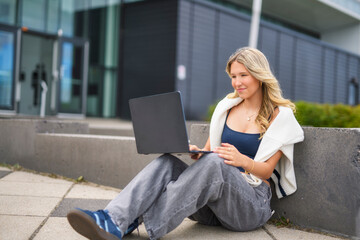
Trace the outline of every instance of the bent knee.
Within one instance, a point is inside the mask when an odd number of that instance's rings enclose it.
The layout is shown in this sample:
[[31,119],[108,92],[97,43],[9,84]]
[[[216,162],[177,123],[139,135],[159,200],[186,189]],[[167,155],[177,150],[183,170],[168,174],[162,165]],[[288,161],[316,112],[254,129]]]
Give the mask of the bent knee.
[[153,160],[154,164],[156,164],[163,167],[164,168],[169,167],[171,168],[175,167],[179,167],[186,168],[187,166],[183,161],[176,157],[170,154],[164,154]]
[[205,165],[211,165],[209,166],[215,165],[219,166],[220,165],[226,165],[223,158],[219,157],[217,153],[211,153],[204,155],[202,158],[201,157],[202,161],[207,164]]

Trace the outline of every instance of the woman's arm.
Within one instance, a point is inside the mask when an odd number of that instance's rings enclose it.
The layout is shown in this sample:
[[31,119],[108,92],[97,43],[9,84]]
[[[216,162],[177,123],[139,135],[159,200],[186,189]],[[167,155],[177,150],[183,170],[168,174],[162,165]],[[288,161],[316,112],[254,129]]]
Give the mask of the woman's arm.
[[280,150],[277,152],[266,161],[264,162],[256,162],[250,158],[245,155],[241,154],[233,145],[226,143],[222,143],[221,147],[216,148],[214,152],[218,153],[220,157],[225,158],[224,162],[229,165],[237,167],[242,167],[248,172],[262,179],[266,179],[270,178],[276,165],[283,154]]

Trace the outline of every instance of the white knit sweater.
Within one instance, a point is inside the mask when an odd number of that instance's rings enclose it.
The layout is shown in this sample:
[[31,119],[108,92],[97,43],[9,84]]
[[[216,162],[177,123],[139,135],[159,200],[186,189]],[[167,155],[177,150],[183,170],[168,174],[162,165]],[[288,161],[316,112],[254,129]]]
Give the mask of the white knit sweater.
[[[295,192],[297,188],[293,162],[293,154],[294,144],[304,140],[304,134],[293,113],[290,108],[280,106],[278,115],[264,134],[258,150],[254,159],[257,162],[262,162],[266,161],[279,150],[282,150],[283,155],[276,166],[274,172],[271,177],[275,184],[276,193],[279,199]],[[227,111],[241,102],[242,98],[237,98],[231,99],[226,97],[218,103],[212,117],[210,125],[210,144],[212,150],[221,144],[221,137],[226,118]],[[263,180],[251,174],[250,177],[246,177],[247,181],[254,187],[260,185]]]

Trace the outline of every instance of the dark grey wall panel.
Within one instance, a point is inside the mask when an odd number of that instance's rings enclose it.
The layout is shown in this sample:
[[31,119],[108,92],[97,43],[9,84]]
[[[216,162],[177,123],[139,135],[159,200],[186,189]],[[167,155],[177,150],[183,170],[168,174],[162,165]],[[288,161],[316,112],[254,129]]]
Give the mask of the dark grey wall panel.
[[334,87],[336,80],[336,52],[332,49],[330,49],[326,48],[325,51],[324,55],[324,59],[323,78],[324,76],[323,83],[323,97],[322,102],[334,102],[335,97],[334,94]]
[[279,70],[276,71],[279,72],[275,74],[278,79],[281,88],[283,92],[283,97],[293,99],[292,90],[292,84],[294,84],[294,67],[296,62],[295,59],[295,54],[294,50],[295,46],[294,38],[287,34],[280,33],[279,42],[280,40],[279,47],[278,66]]
[[313,102],[320,102],[321,94],[321,66],[322,68],[321,59],[321,47],[308,41],[300,39],[297,43],[296,65],[295,88],[295,93],[294,100],[303,100]]
[[336,75],[336,82],[334,86],[335,88],[335,99],[333,103],[346,103],[347,97],[347,90],[346,83],[348,80],[347,54],[340,52],[338,52],[336,61],[337,59],[336,68],[337,68]]
[[176,90],[179,90],[182,94],[184,106],[188,106],[189,102],[190,95],[190,91],[187,91],[187,88],[191,79],[191,71],[192,63],[191,54],[192,44],[193,12],[193,8],[191,3],[187,1],[178,1],[177,36],[177,54],[176,67],[182,64],[185,68],[186,74],[186,79],[177,79],[176,84]]
[[215,67],[217,69],[216,84],[216,91],[212,101],[216,101],[223,98],[226,94],[233,91],[231,84],[231,80],[225,71],[226,65],[230,55],[234,53],[237,49],[248,45],[248,37],[247,33],[249,32],[250,26],[248,21],[238,17],[224,13],[219,14],[218,50],[217,59],[217,63]]
[[272,71],[275,75],[278,73],[278,69],[276,69],[278,61],[277,60],[278,58],[277,53],[278,49],[277,45],[278,41],[277,39],[278,35],[278,32],[272,29],[262,26],[260,28],[259,34],[258,49],[262,51],[264,53],[268,60]]
[[190,118],[204,118],[206,113],[207,108],[212,101],[213,77],[214,60],[215,54],[214,56],[215,42],[215,17],[216,13],[214,10],[202,5],[194,4],[194,11],[193,33],[192,56],[192,63],[190,87],[187,91],[191,91],[190,98],[191,104],[187,110],[187,116]]
[[125,118],[129,118],[128,100],[135,97],[171,91],[175,90],[175,78],[174,80],[175,67],[177,16],[177,0],[154,0],[156,1],[130,3],[124,5],[124,38],[122,75],[121,94],[121,117]]

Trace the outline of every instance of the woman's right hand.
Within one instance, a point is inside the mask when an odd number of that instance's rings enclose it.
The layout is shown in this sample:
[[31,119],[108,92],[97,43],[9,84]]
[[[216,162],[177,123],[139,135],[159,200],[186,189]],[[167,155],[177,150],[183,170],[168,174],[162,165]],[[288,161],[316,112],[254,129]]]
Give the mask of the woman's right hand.
[[[204,154],[202,153],[191,153],[190,156],[193,160],[197,160]],[[189,145],[189,150],[192,151],[202,151],[202,149],[201,149],[195,145]]]

